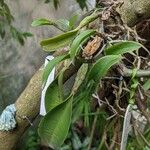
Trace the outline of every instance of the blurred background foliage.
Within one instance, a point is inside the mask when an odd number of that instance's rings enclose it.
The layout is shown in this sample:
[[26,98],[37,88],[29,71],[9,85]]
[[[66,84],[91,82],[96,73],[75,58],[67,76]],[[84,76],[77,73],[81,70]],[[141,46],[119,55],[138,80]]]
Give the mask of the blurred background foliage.
[[13,15],[12,15],[10,10],[8,6],[4,1],[5,0],[1,0],[0,3],[0,17],[1,15],[0,21],[1,19],[0,26],[0,34],[2,39],[6,38],[5,37],[5,36],[9,36],[10,33],[10,36],[16,40],[22,45],[24,45],[25,40],[27,37],[31,37],[32,35],[32,33],[28,32],[24,32],[20,31],[12,25],[12,23],[14,20],[14,19]]

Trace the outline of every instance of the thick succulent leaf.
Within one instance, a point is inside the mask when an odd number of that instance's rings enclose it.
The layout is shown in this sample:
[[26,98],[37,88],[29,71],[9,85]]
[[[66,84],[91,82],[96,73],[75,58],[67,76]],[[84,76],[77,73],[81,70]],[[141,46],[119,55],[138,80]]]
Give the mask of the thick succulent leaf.
[[74,31],[70,31],[60,35],[56,36],[52,38],[47,39],[40,42],[41,45],[45,51],[50,51],[48,52],[53,51],[58,50],[58,49],[70,44],[70,43],[74,38],[76,35],[78,31],[79,30],[72,30]]
[[31,25],[34,27],[38,26],[47,25],[53,25],[55,23],[52,21],[48,20],[44,18],[40,18],[35,20],[34,20]]
[[89,16],[86,17],[82,20],[77,28],[78,29],[80,29],[93,21],[99,17],[99,15],[100,14],[96,13],[96,11],[94,12]]
[[50,73],[55,66],[62,61],[70,57],[69,56],[67,53],[66,55],[64,55],[58,56],[50,61],[49,62],[46,66],[44,70],[43,76],[43,80],[44,86],[46,82]]
[[47,25],[51,25],[62,31],[68,31],[70,29],[69,22],[69,21],[65,19],[61,19],[54,21],[55,20],[50,20],[43,18],[39,18],[41,19],[36,19],[36,20],[32,22],[31,26],[35,27],[40,26]]
[[107,55],[109,56],[105,56],[96,61],[96,62],[91,69],[88,76],[88,81],[93,80],[96,82],[97,82],[107,73],[111,66],[112,66],[117,63],[121,60],[121,56],[119,55]]
[[72,112],[72,97],[69,97],[68,99],[53,109],[47,113],[45,117],[40,122],[38,131],[40,136],[51,148],[55,149],[60,148],[60,147],[63,143],[68,133],[71,122]]
[[66,66],[64,66],[64,67],[60,72],[56,78],[49,86],[46,91],[45,98],[45,104],[46,112],[48,112],[58,105],[64,101],[64,87],[63,80],[64,74],[66,70],[70,64],[70,63]]
[[95,33],[95,30],[87,30],[83,31],[76,37],[71,45],[70,51],[69,51],[71,58],[74,58],[79,50],[80,49],[80,45],[88,38]]
[[70,28],[69,21],[65,19],[60,19],[55,22],[57,26],[61,29],[65,31],[68,31]]
[[143,46],[140,44],[140,43],[132,41],[122,41],[122,42],[115,44],[109,47],[105,50],[107,56],[108,55],[117,55],[126,53],[130,53],[134,51],[135,50],[137,50]]
[[72,89],[72,94],[75,94],[78,89],[84,80],[86,76],[86,74],[88,70],[88,64],[82,64],[82,65],[79,69],[77,73],[77,75],[75,79],[75,82]]
[[58,76],[50,85],[47,89],[45,96],[45,104],[46,112],[48,112],[61,103],[62,103],[63,99],[62,100],[60,93],[61,95],[61,91],[59,91],[58,78]]

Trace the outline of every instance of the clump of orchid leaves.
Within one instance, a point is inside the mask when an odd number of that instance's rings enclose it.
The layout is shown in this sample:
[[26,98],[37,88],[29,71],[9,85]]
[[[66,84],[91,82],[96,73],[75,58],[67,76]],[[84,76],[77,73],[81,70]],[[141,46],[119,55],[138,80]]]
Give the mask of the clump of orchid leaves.
[[[123,118],[126,108],[130,104],[131,106],[135,104],[134,96],[139,84],[137,77],[138,72],[137,71],[136,64],[138,60],[137,55],[139,49],[141,48],[146,50],[143,45],[138,42],[135,42],[134,38],[129,38],[126,31],[129,30],[124,26],[121,28],[108,24],[109,18],[103,10],[99,9],[93,11],[84,18],[79,21],[77,15],[73,16],[70,20],[61,19],[56,21],[42,18],[33,21],[32,26],[37,26],[46,25],[53,26],[62,31],[64,33],[51,38],[43,40],[40,43],[44,51],[48,52],[50,54],[56,57],[48,63],[44,70],[43,79],[43,85],[45,85],[49,75],[55,66],[57,69],[54,81],[49,86],[46,92],[45,101],[46,115],[41,120],[38,131],[41,138],[46,143],[52,148],[56,149],[60,148],[68,137],[71,131],[76,127],[78,123],[83,127],[88,127],[91,131],[87,130],[90,134],[90,141],[84,149],[91,149],[94,134],[98,139],[94,143],[99,143],[97,147],[100,149],[105,149],[109,147],[108,145],[113,146],[118,144],[111,145],[113,139],[120,142],[118,135],[121,136],[120,132],[122,131],[121,127],[123,124]],[[124,68],[127,60],[126,55],[130,55],[133,60],[133,65],[130,61],[130,69],[125,68],[128,72],[124,72]],[[100,127],[97,134],[93,132]],[[147,82],[144,87],[148,89]],[[124,74],[128,78],[124,80]],[[136,35],[131,31],[131,35]],[[94,25],[98,23],[98,26]],[[130,145],[132,145],[131,141]]]

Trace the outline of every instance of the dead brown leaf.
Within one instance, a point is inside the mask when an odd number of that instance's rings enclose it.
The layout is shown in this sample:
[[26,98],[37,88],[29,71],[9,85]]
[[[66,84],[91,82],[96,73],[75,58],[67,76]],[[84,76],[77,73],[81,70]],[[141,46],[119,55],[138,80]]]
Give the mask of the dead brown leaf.
[[85,58],[90,58],[98,49],[100,47],[103,40],[102,38],[96,35],[92,41],[89,41],[83,50],[82,56]]

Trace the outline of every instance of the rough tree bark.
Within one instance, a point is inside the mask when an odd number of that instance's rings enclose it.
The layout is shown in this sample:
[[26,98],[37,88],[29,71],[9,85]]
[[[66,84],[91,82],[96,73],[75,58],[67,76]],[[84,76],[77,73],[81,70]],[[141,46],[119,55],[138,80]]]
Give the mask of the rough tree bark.
[[118,11],[121,15],[122,20],[123,18],[124,24],[125,22],[128,26],[132,27],[138,23],[139,22],[145,19],[150,18],[150,0],[120,0],[118,1],[123,1],[123,3],[121,7],[117,9],[119,10]]
[[[13,131],[7,132],[0,132],[0,150],[14,150],[15,146],[24,132],[29,126],[29,122],[25,119],[23,119],[25,115],[26,116],[32,120],[38,115],[39,111],[39,104],[42,82],[42,76],[43,70],[41,69],[39,69],[35,74],[30,81],[28,85],[17,100],[15,104],[17,110],[16,115],[16,119],[18,124],[17,128]],[[121,16],[125,23],[129,25],[129,26],[133,26],[140,21],[144,19],[146,19],[150,17],[150,0],[123,0],[124,2],[122,6],[120,7],[118,11],[120,12]]]

